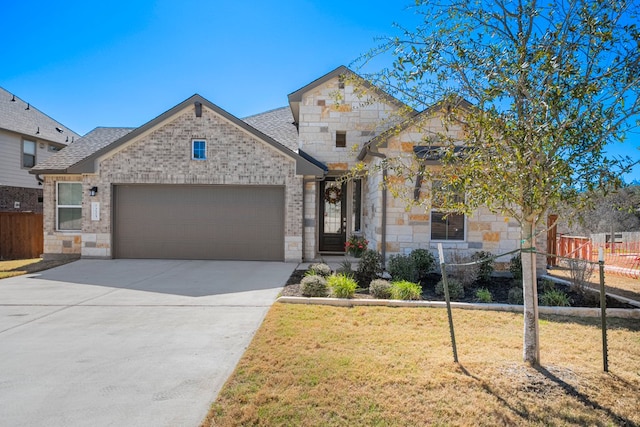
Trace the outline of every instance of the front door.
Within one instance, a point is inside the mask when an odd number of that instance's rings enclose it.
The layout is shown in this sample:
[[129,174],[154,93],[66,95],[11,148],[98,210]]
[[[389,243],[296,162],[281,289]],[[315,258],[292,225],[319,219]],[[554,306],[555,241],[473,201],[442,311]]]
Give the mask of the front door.
[[346,208],[346,182],[342,183],[327,179],[326,181],[322,181],[320,187],[320,211],[319,250],[325,252],[344,252],[345,248],[347,223]]

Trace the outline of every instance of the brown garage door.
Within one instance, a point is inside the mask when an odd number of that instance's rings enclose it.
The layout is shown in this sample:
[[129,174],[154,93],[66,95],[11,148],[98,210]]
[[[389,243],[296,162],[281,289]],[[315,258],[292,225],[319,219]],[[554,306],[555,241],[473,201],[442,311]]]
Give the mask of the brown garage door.
[[183,259],[248,260],[284,260],[284,187],[251,186],[143,185],[119,185],[114,187],[114,257],[120,258]]

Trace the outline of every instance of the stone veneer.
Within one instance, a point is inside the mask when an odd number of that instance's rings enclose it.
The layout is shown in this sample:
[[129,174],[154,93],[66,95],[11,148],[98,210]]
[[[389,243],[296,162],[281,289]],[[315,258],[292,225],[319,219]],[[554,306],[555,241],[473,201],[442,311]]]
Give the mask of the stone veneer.
[[[302,257],[302,177],[296,175],[295,161],[207,108],[203,108],[202,117],[195,117],[195,108],[191,106],[172,117],[157,127],[127,143],[98,160],[99,168],[96,174],[88,174],[80,177],[84,188],[98,187],[98,195],[89,198],[88,191],[83,193],[83,219],[82,232],[74,235],[71,249],[85,257],[111,258],[112,232],[112,184],[197,184],[266,185],[285,185],[285,261],[300,261]],[[49,215],[45,215],[45,252],[57,251],[61,248],[57,241],[67,242],[73,234],[55,232],[55,217],[51,219],[51,213],[55,213],[55,201],[50,196],[55,193],[54,180],[50,177],[47,181],[49,197],[44,206]],[[191,160],[191,139],[205,139],[207,143],[207,161]],[[91,221],[90,202],[100,202],[100,221]],[[54,179],[78,180],[78,177],[63,176]]]

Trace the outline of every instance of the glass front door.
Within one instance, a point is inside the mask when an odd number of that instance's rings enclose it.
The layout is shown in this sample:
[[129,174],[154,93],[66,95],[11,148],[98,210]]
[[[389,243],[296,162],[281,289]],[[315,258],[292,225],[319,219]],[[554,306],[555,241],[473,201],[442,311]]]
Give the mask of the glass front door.
[[346,183],[339,183],[333,180],[321,181],[320,190],[320,211],[319,250],[327,252],[344,252],[346,239],[347,218],[346,211]]

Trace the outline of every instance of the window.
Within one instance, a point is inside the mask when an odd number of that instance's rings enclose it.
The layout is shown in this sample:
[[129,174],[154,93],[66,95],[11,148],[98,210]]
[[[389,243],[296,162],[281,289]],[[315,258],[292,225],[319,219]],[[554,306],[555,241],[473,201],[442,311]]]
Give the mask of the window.
[[353,232],[361,232],[361,205],[362,183],[361,179],[355,179],[353,182],[353,194],[352,217],[352,224]]
[[56,207],[57,213],[57,230],[81,230],[82,226],[82,184],[75,182],[57,182],[57,203]]
[[192,159],[195,160],[206,160],[206,141],[204,140],[193,140],[192,143]]
[[337,131],[336,134],[336,141],[335,146],[338,147],[346,147],[346,132],[344,131]]
[[31,168],[35,166],[36,162],[36,142],[28,140],[23,140],[22,155],[22,168]]
[[[431,240],[458,241],[465,241],[465,218],[464,214],[442,212],[434,208],[431,213]],[[441,204],[438,196],[442,194],[442,184],[439,180],[432,183],[432,203],[435,208]],[[462,201],[463,196],[459,194],[455,194],[452,201],[455,203]]]

